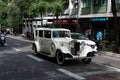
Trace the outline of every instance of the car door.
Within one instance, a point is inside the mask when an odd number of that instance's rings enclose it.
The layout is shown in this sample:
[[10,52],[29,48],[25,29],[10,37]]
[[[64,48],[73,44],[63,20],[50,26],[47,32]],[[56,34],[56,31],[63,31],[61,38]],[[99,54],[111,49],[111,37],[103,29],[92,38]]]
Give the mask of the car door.
[[44,51],[43,50],[44,44],[43,45],[44,37],[43,30],[39,30],[39,42],[40,52]]
[[51,31],[50,30],[46,30],[45,32],[44,30],[44,34],[43,47],[43,52],[44,52],[49,55],[50,55],[50,47],[52,42],[51,35]]

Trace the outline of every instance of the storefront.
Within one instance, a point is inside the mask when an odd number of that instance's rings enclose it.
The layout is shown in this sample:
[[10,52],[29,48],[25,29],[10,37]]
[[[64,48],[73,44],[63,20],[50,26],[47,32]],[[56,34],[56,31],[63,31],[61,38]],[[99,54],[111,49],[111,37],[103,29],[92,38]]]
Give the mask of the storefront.
[[111,17],[112,18],[108,17],[110,18],[102,17],[98,17],[100,18],[81,18],[78,20],[74,18],[72,19],[63,19],[56,21],[58,20],[54,20],[54,24],[62,28],[66,28],[71,30],[71,32],[78,32],[84,34],[87,38],[90,33],[95,41],[96,39],[96,35],[98,31],[101,31],[103,35],[103,37],[102,35],[103,39],[106,39],[107,35],[108,34],[114,29],[113,24],[113,18]]
[[106,38],[106,34],[109,26],[108,18],[100,17],[102,18],[92,18],[90,19],[91,25],[92,31],[93,29],[92,33],[94,38],[96,39],[96,36],[97,32],[100,32],[98,31],[102,32],[103,36],[102,36],[104,40]]
[[76,31],[78,24],[77,19],[62,19],[60,20],[54,20],[55,27],[64,28],[72,30],[70,31],[72,32],[76,32]]

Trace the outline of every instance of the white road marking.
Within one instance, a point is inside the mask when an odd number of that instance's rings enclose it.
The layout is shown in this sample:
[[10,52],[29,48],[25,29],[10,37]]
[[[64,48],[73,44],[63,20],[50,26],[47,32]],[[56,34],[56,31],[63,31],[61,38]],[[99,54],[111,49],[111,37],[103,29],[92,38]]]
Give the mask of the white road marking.
[[22,50],[15,48],[11,48],[14,50],[20,52]]
[[76,74],[71,72],[64,69],[56,69],[59,71],[65,74],[78,80],[82,80],[85,79],[85,78]]
[[29,57],[39,62],[43,61],[45,61],[41,59],[32,55],[26,55]]

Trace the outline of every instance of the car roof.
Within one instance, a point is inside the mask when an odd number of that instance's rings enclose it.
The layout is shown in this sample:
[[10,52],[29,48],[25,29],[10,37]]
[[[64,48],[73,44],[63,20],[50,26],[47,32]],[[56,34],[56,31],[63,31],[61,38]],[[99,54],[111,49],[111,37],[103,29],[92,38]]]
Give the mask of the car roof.
[[69,29],[61,28],[35,28],[35,30],[48,30],[52,31],[57,30],[70,31]]
[[73,34],[80,34],[83,35],[81,33],[70,33]]

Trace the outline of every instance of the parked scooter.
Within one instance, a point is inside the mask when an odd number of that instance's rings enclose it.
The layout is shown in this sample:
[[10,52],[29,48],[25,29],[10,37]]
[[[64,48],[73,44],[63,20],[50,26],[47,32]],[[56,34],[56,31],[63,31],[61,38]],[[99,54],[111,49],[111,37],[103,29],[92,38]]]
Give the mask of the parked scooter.
[[0,44],[2,47],[5,43],[6,39],[5,34],[1,34],[0,37]]

